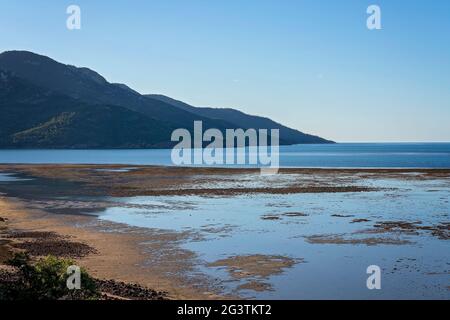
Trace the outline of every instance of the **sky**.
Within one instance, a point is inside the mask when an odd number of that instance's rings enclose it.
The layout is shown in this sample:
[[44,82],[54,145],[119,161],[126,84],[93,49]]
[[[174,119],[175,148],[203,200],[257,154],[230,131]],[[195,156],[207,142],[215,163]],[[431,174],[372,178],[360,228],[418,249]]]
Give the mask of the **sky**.
[[[450,141],[450,0],[341,0],[118,0],[112,1],[66,0],[0,0],[0,50],[27,50],[42,54],[64,63],[91,68],[104,76],[108,81],[124,83],[142,93],[159,93],[198,106],[237,108],[247,113],[266,116],[296,129],[340,142],[399,142]],[[81,30],[67,30],[67,7],[73,3],[81,8]],[[381,30],[369,30],[366,25],[368,5],[377,4],[381,10]]]

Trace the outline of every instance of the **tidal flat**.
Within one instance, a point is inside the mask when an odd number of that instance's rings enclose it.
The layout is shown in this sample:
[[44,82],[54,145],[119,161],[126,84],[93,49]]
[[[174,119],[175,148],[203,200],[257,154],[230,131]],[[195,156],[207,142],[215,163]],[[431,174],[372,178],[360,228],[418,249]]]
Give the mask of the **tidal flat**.
[[[440,169],[304,169],[284,168],[276,175],[262,175],[255,169],[207,168],[188,168],[153,166],[102,165],[16,165],[0,165],[0,217],[6,219],[5,226],[13,232],[52,232],[63,238],[68,237],[78,244],[75,248],[84,254],[74,257],[98,278],[135,283],[167,293],[169,298],[326,299],[450,299],[450,252],[449,248],[450,222],[450,170]],[[368,290],[366,268],[376,264],[382,269],[382,290]],[[29,244],[15,244],[14,250],[32,249],[36,255],[44,254],[46,246],[35,245],[37,240],[50,246],[55,239],[37,237]]]

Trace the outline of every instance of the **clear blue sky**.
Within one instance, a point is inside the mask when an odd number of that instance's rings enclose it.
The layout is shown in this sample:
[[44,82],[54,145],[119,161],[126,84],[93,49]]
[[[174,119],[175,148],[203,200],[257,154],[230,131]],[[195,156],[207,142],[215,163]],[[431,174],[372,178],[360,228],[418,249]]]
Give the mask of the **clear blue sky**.
[[[156,0],[110,1],[74,0],[10,1],[0,0],[0,50],[22,49],[44,54],[62,62],[92,68],[106,77],[109,81],[125,83],[142,93],[162,93],[198,106],[231,107],[253,114],[264,115],[298,129],[339,141],[450,141],[450,0],[370,0],[321,1],[317,0]],[[382,11],[382,31],[369,31],[366,27],[366,10],[369,4],[378,4]],[[80,5],[82,12],[82,29],[77,31],[66,30],[66,7],[71,4]]]

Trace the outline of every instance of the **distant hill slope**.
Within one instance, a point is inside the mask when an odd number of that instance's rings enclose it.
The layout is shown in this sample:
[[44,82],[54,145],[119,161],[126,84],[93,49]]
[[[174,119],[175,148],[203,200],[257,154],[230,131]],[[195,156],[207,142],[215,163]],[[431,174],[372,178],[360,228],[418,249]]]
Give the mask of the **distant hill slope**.
[[246,114],[238,110],[227,108],[219,108],[195,107],[185,103],[163,95],[149,94],[146,97],[159,100],[177,107],[179,109],[193,113],[197,115],[213,119],[221,119],[231,123],[240,128],[246,129],[251,128],[280,129],[280,137],[284,140],[286,144],[313,144],[334,143],[333,141],[327,140],[317,136],[306,134],[297,130],[286,127],[268,118]]
[[135,91],[122,84],[112,84],[106,81],[101,75],[87,68],[80,68],[60,63],[48,57],[25,51],[8,51],[0,54],[0,69],[11,72],[16,76],[36,85],[73,98],[89,104],[101,104],[122,106],[145,115],[159,121],[172,129],[193,127],[193,120],[203,120],[205,128],[212,127],[221,129],[231,125],[220,120],[216,121],[187,112],[159,100],[146,98]]
[[158,121],[126,108],[118,106],[100,105],[90,105],[77,100],[33,85],[4,71],[0,71],[0,147],[5,148],[147,148],[166,147],[170,145],[167,140],[172,130]]
[[236,110],[224,109],[196,108],[170,98],[161,96],[144,96],[123,84],[109,83],[104,77],[89,69],[62,64],[48,57],[25,51],[8,51],[0,54],[0,147],[43,148],[154,148],[174,145],[170,141],[171,132],[178,128],[185,128],[191,131],[195,120],[202,120],[204,129],[216,128],[222,131],[228,128],[281,128],[280,144],[309,143],[329,143],[330,141],[317,137],[304,134],[276,123],[269,119],[247,115]]

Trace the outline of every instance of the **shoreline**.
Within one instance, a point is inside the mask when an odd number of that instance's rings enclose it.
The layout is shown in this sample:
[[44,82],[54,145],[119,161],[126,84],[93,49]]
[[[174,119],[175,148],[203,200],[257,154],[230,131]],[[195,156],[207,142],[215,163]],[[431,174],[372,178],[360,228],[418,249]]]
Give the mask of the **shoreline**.
[[[228,292],[224,294],[209,277],[195,269],[199,262],[195,252],[182,248],[183,243],[198,239],[201,235],[195,231],[174,231],[143,228],[102,220],[93,215],[79,213],[91,209],[95,211],[107,204],[100,203],[96,208],[89,199],[81,205],[73,197],[130,197],[146,195],[163,196],[185,196],[194,194],[201,197],[230,196],[255,193],[282,194],[299,193],[324,193],[368,192],[382,190],[365,186],[363,181],[369,179],[404,179],[423,180],[450,179],[450,169],[363,169],[281,169],[277,176],[261,176],[258,169],[189,168],[150,166],[94,165],[0,165],[0,173],[15,174],[19,178],[33,179],[15,187],[15,183],[0,184],[0,217],[7,218],[7,227],[11,230],[52,232],[92,247],[96,252],[75,260],[96,278],[137,284],[147,288],[168,293],[168,299],[212,299],[241,298]],[[209,264],[208,266],[226,269],[237,280],[243,277],[237,270],[245,270],[249,273],[263,278],[269,274],[281,274],[285,268],[289,268],[302,261],[281,256],[259,255],[233,256]],[[309,244],[366,244],[365,240],[318,236],[306,238]],[[240,288],[258,291],[271,290],[264,282],[248,282]],[[278,221],[282,218],[273,214],[260,219]],[[385,244],[387,239],[380,239],[385,242],[367,243],[367,245]],[[291,212],[291,216],[302,217],[301,213]],[[266,269],[255,268],[254,265],[264,265]],[[365,220],[354,219],[355,224]],[[388,242],[397,245],[404,244],[399,242]],[[400,228],[388,226],[388,230]],[[412,227],[406,231],[415,232]]]
[[[69,215],[56,215],[38,210],[26,208],[20,200],[0,196],[0,205],[1,217],[6,220],[6,227],[9,231],[24,232],[48,232],[92,247],[96,252],[74,259],[80,266],[86,268],[91,275],[101,280],[112,280],[131,284],[135,284],[161,292],[167,293],[167,299],[185,299],[189,300],[200,299],[210,299],[227,298],[215,294],[210,291],[206,291],[206,283],[203,290],[188,285],[181,277],[173,276],[162,276],[164,271],[172,272],[176,269],[186,269],[190,267],[180,261],[170,269],[167,265],[161,266],[158,271],[145,267],[146,259],[151,258],[151,254],[142,249],[142,243],[155,240],[152,234],[138,228],[132,228],[109,222],[107,227],[92,222],[97,218],[87,216]],[[176,240],[174,235],[166,235],[167,241]],[[127,232],[110,231],[121,227],[125,228]],[[9,238],[1,240],[15,241]]]
[[[162,166],[138,166],[113,164],[109,165],[62,164],[40,165],[0,164],[0,173],[20,174],[25,178],[41,179],[45,182],[52,181],[63,181],[73,184],[78,184],[89,195],[106,195],[116,197],[174,195],[181,196],[185,195],[214,196],[231,196],[243,194],[265,194],[326,193],[355,192],[369,192],[378,190],[366,185],[357,184],[358,182],[368,178],[426,179],[447,178],[450,174],[450,169],[373,169],[281,168],[277,174],[267,175],[261,175],[259,169],[245,168],[209,168]],[[286,177],[295,177],[308,180],[298,182],[294,181],[276,182]],[[258,183],[250,183],[256,179]]]
[[[249,194],[270,194],[333,193],[372,192],[381,189],[360,183],[365,180],[374,178],[419,179],[427,179],[446,178],[450,176],[450,169],[298,169],[280,169],[277,174],[269,175],[261,175],[259,169],[241,168],[208,168],[157,166],[90,165],[72,165],[60,164],[58,165],[0,165],[0,172],[21,174],[24,178],[41,179],[43,184],[54,184],[53,193],[59,193],[63,189],[83,189],[83,195],[88,196],[130,197],[137,196],[235,196]],[[49,189],[46,196],[52,196]],[[36,185],[35,190],[41,189]]]
[[[145,164],[123,163],[108,163],[94,162],[90,163],[76,162],[69,162],[65,163],[57,162],[6,162],[0,162],[0,167],[33,166],[66,166],[105,167],[116,167],[125,168],[129,167],[138,168],[175,168],[187,170],[215,170],[219,171],[223,170],[230,171],[243,171],[247,170],[252,171],[260,171],[260,169],[266,167],[236,166],[185,166],[169,164]],[[315,170],[322,171],[326,170],[337,171],[396,171],[402,172],[417,171],[450,171],[450,167],[363,167],[347,167],[325,166],[303,166],[279,166],[279,170],[286,171],[308,171]]]

